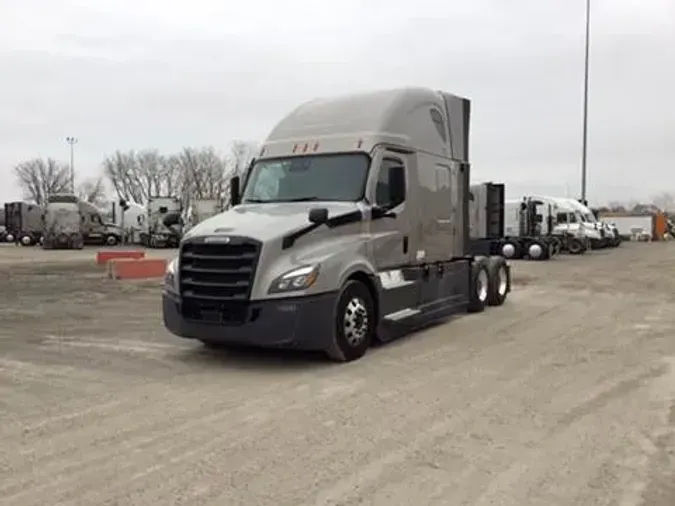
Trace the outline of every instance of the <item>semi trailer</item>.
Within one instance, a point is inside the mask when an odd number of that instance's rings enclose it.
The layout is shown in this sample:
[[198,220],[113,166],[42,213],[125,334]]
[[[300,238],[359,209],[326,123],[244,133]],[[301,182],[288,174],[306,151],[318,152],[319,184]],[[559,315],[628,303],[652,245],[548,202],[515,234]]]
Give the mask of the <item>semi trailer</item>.
[[234,177],[230,185],[231,208],[191,228],[181,241],[178,257],[169,263],[163,285],[163,321],[167,329],[177,336],[198,340],[209,346],[252,346],[320,350],[336,361],[353,361],[363,356],[375,340],[387,341],[405,331],[460,312],[479,312],[504,303],[510,290],[510,268],[503,256],[477,257],[470,254],[469,225],[469,136],[470,100],[424,88],[404,88],[310,101],[297,108],[276,125],[242,178]]

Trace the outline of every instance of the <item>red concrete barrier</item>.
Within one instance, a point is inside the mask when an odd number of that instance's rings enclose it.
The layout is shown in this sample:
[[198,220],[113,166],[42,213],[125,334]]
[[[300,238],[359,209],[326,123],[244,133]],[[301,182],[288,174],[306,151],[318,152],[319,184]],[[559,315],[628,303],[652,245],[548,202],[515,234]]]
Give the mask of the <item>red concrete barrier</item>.
[[108,261],[108,277],[112,279],[124,280],[125,279],[143,279],[160,278],[164,276],[167,265],[167,259],[147,258],[136,259],[116,258]]
[[96,261],[98,265],[106,265],[110,260],[115,259],[141,259],[145,257],[145,251],[141,250],[99,250],[96,257]]

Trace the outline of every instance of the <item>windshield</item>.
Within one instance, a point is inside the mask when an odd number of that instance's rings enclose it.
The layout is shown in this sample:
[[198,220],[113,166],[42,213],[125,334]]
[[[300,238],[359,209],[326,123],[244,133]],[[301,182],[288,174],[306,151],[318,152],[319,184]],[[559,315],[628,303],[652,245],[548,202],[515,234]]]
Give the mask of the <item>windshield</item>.
[[363,199],[370,161],[366,154],[360,153],[300,156],[280,159],[263,160],[256,163],[248,178],[243,196],[242,203],[268,202],[335,201],[358,201]]
[[593,223],[597,222],[596,218],[595,217],[592,213],[586,213],[588,214],[584,214],[583,217],[585,222]]

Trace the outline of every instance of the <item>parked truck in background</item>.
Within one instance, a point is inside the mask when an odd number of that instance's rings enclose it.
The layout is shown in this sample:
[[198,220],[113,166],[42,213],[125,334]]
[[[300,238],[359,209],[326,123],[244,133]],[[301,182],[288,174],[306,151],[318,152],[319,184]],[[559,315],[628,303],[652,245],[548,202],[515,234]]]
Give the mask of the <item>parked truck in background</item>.
[[105,222],[103,213],[97,207],[90,203],[79,200],[79,205],[82,233],[85,244],[97,245],[102,244],[109,246],[114,246],[118,244],[122,241],[123,232],[121,228],[112,223]]
[[596,212],[592,211],[589,207],[575,199],[567,198],[563,199],[571,207],[578,210],[582,220],[583,226],[590,230],[596,230],[599,234],[598,238],[595,234],[591,239],[591,247],[594,249],[601,249],[607,247],[615,247],[619,245],[621,241],[618,231],[608,223],[598,219]]
[[80,201],[76,195],[70,194],[53,194],[48,197],[43,217],[43,249],[50,249],[62,248],[67,249],[82,249],[84,246],[84,237],[82,231],[80,205]]
[[502,245],[502,254],[507,258],[524,258],[532,260],[548,260],[561,251],[563,242],[555,232],[555,219],[551,202],[545,201],[531,197],[524,197],[517,200],[506,200],[505,205],[505,226],[504,239]]
[[147,207],[147,220],[146,218],[147,229],[141,235],[141,243],[146,246],[153,248],[173,248],[177,247],[183,235],[183,229],[182,206],[180,199],[173,197],[153,197],[148,200]]
[[29,246],[37,244],[41,241],[43,228],[43,210],[39,205],[18,201],[6,203],[4,207],[6,234],[4,239],[8,242],[18,242],[23,246]]
[[3,207],[0,211],[0,242],[5,242],[7,233],[6,231],[5,216],[4,205]]
[[582,254],[591,248],[591,239],[600,237],[599,232],[593,227],[589,227],[583,223],[583,219],[578,209],[569,203],[567,199],[548,196],[535,195],[530,197],[549,205],[554,216],[554,221],[553,234],[561,240],[563,250],[574,255]]
[[189,229],[181,243],[178,257],[169,263],[163,286],[163,321],[168,330],[181,337],[199,340],[210,346],[239,346],[284,347],[321,350],[337,362],[361,358],[375,339],[385,341],[403,331],[460,312],[479,312],[489,305],[502,305],[510,289],[510,270],[504,258],[470,256],[469,217],[469,100],[423,88],[406,88],[311,101],[294,110],[274,128],[240,184],[239,176],[231,179],[231,208]]
[[186,227],[189,229],[223,211],[224,207],[221,199],[198,199],[191,202],[187,212]]

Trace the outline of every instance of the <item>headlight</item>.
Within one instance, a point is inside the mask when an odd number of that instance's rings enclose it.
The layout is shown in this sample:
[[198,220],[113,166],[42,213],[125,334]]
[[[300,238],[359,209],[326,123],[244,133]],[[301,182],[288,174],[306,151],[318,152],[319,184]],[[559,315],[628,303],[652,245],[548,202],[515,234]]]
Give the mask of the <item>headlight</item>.
[[176,274],[178,266],[178,258],[173,258],[167,265],[166,271],[164,277],[164,284],[165,288],[169,288],[170,289],[175,290],[176,284]]
[[312,286],[318,277],[319,271],[319,265],[308,265],[288,272],[277,278],[272,284],[268,292],[271,293],[277,293],[302,290],[306,289]]

